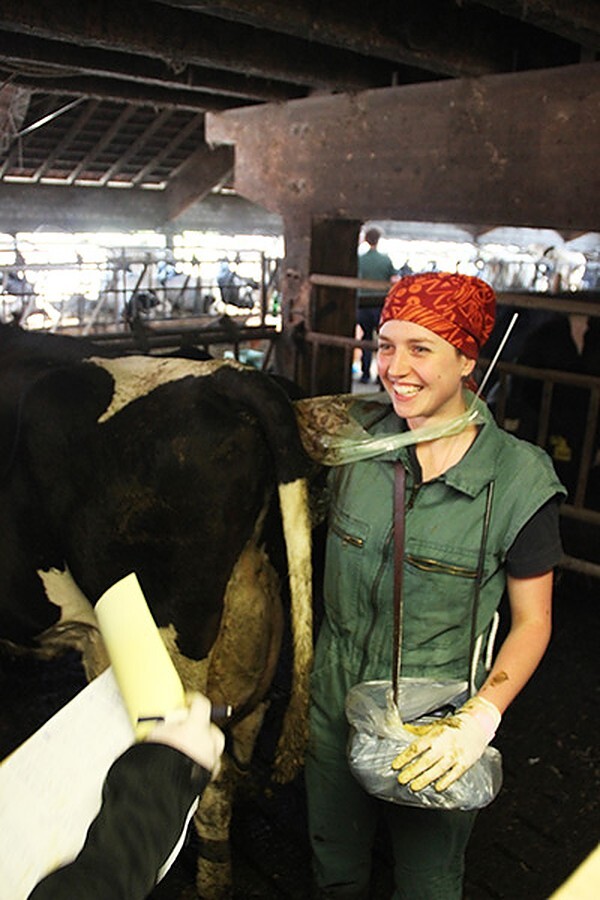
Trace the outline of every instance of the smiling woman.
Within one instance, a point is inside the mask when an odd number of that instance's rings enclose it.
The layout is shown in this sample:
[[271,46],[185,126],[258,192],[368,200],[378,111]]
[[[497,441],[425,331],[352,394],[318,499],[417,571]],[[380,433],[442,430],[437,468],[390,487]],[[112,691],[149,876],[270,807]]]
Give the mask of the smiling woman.
[[[379,326],[378,373],[389,400],[360,395],[348,411],[372,438],[399,434],[407,438],[398,449],[332,469],[330,477],[331,499],[324,582],[324,618],[317,644],[312,681],[311,740],[306,767],[309,826],[318,884],[326,896],[367,896],[377,823],[382,818],[390,833],[395,860],[396,898],[440,896],[452,900],[462,897],[464,856],[476,813],[451,809],[425,810],[382,801],[365,793],[352,776],[347,763],[348,724],[345,717],[345,698],[355,683],[391,678],[394,652],[393,598],[396,584],[393,532],[395,470],[400,463],[407,472],[402,579],[403,623],[399,649],[401,676],[440,680],[472,677],[472,698],[439,725],[434,736],[417,735],[408,755],[389,759],[401,782],[417,792],[432,784],[438,792],[446,789],[481,756],[500,722],[503,713],[535,670],[549,642],[553,568],[561,558],[557,504],[564,491],[545,452],[500,430],[483,402],[471,393],[469,381],[479,352],[494,325],[495,295],[487,283],[468,275],[431,272],[402,278],[391,288],[383,307]],[[493,660],[497,613],[505,589],[508,593],[511,621],[506,638]],[[481,571],[475,627],[471,627],[474,570]],[[462,420],[461,429],[432,438],[431,428]],[[481,549],[482,522],[490,519],[485,551]]]

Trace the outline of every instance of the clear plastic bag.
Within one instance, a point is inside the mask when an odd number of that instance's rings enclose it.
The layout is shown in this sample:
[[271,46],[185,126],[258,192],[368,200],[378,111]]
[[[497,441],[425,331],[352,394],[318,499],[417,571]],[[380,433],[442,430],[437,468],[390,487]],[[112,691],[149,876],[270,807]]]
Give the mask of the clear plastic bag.
[[[375,457],[421,441],[425,441],[460,433],[469,425],[484,422],[483,416],[473,403],[465,412],[450,420],[434,425],[388,434],[373,436],[352,417],[351,408],[356,399],[356,394],[318,396],[295,401],[294,405],[302,442],[307,453],[316,462],[328,466],[337,466]],[[381,399],[373,400],[373,405],[381,406]]]
[[488,746],[481,758],[445,791],[439,792],[431,785],[418,792],[413,792],[409,786],[399,784],[396,771],[391,768],[392,760],[414,741],[414,734],[404,728],[402,720],[415,724],[426,724],[460,707],[468,697],[467,683],[455,681],[442,682],[419,678],[402,678],[399,685],[398,698],[399,710],[394,703],[391,681],[370,681],[355,685],[348,693],[346,700],[346,715],[351,727],[348,745],[348,762],[353,775],[367,792],[378,798],[399,804],[423,808],[472,810],[486,806],[496,797],[502,784],[502,760],[500,752],[495,748]]

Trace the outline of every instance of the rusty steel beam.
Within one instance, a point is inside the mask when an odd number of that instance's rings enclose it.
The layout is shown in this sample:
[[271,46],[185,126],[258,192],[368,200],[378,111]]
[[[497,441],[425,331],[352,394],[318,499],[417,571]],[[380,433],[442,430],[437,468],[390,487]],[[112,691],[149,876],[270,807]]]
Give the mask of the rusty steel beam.
[[288,218],[300,211],[330,217],[548,227],[559,229],[599,230],[600,170],[596,162],[600,133],[600,65],[590,64],[545,70],[406,86],[331,97],[319,97],[206,116],[207,141],[236,145],[235,188],[244,196]]

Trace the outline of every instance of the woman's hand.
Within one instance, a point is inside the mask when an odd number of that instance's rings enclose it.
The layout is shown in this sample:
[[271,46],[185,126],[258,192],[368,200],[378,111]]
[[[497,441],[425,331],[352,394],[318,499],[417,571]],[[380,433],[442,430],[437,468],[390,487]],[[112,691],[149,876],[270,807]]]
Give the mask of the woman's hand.
[[493,704],[476,695],[453,715],[431,724],[420,726],[404,725],[407,729],[415,732],[417,739],[392,761],[392,768],[399,771],[398,780],[401,785],[409,784],[412,791],[419,791],[433,783],[438,792],[444,791],[478,760],[493,737],[501,719],[501,714]]

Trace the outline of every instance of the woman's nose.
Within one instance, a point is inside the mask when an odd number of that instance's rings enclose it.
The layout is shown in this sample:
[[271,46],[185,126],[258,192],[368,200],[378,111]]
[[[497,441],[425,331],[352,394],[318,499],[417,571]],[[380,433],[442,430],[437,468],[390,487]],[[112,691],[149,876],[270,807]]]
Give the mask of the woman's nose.
[[388,369],[388,373],[395,377],[406,375],[410,368],[408,355],[404,349],[397,347],[394,352],[389,362]]

